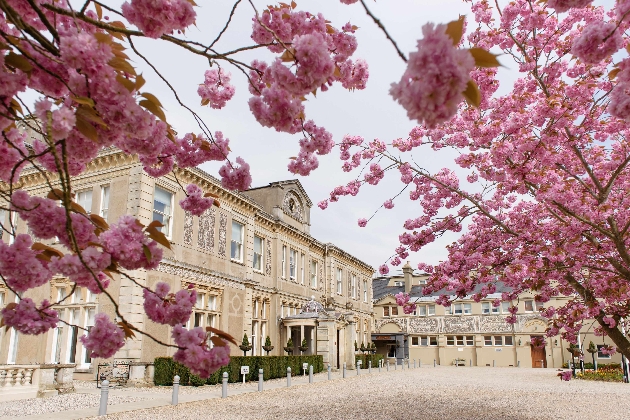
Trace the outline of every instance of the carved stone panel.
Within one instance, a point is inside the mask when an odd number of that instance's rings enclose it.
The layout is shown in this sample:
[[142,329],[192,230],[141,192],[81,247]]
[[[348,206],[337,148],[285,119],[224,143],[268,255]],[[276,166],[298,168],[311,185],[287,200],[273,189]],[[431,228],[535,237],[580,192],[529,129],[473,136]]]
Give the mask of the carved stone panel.
[[406,332],[406,324],[404,319],[400,318],[390,318],[386,319],[381,319],[375,320],[375,324],[374,327],[376,332],[378,333],[383,326],[390,323],[396,324],[400,329],[402,332]]
[[220,213],[219,239],[218,248],[218,255],[225,257],[226,255],[226,239],[227,219],[227,215]]
[[470,333],[475,332],[475,317],[445,317],[444,320],[444,333]]
[[409,324],[408,333],[428,333],[435,334],[440,332],[439,323],[438,319],[434,318],[413,318],[409,320]]
[[271,276],[272,272],[272,257],[271,242],[268,238],[266,241],[266,254],[265,267],[265,271],[266,275]]
[[299,221],[299,222],[303,222],[303,211],[302,206],[298,197],[296,193],[290,190],[285,196],[283,201],[282,208],[284,213]]
[[185,212],[184,225],[184,244],[187,245],[192,246],[193,226],[193,218],[191,213],[187,211]]
[[479,317],[479,332],[500,332],[504,333],[512,331],[512,326],[505,321],[505,317],[497,315],[498,316],[487,315],[489,316],[485,316]]
[[198,246],[200,249],[204,249],[212,251],[214,247],[214,239],[215,217],[215,212],[212,208],[207,210],[201,215],[199,219],[198,242]]

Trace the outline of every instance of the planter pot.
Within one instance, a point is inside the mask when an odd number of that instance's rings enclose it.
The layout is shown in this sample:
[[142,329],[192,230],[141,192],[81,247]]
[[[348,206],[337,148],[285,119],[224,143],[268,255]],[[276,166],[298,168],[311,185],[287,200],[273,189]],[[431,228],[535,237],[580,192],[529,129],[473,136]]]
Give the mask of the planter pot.
[[301,352],[304,352],[308,350],[309,348],[310,347],[305,347],[302,346],[298,347]]
[[268,356],[269,354],[269,352],[274,349],[274,346],[264,346],[262,347],[267,353]]
[[290,355],[292,354],[293,350],[293,348],[291,347],[284,347],[284,351],[288,353]]
[[244,352],[244,356],[246,356],[246,352],[251,350],[252,348],[252,346],[250,346],[240,345],[239,348]]

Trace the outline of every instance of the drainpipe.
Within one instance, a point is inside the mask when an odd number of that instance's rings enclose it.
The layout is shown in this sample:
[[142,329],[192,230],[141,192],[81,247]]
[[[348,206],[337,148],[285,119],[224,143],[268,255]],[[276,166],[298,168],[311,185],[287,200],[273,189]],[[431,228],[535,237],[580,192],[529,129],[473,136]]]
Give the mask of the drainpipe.
[[324,256],[324,295],[328,298],[328,287],[327,266],[328,248],[328,244],[325,245]]

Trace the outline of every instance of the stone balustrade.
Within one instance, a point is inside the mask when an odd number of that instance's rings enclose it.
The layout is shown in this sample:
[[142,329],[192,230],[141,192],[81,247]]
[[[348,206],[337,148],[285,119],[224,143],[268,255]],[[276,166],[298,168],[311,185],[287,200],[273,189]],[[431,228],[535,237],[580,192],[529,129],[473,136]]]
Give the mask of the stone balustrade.
[[72,364],[63,365],[57,364],[32,364],[30,365],[0,365],[0,401],[7,401],[39,397],[45,397],[55,395],[62,393],[74,392],[72,380],[72,373],[76,365]]

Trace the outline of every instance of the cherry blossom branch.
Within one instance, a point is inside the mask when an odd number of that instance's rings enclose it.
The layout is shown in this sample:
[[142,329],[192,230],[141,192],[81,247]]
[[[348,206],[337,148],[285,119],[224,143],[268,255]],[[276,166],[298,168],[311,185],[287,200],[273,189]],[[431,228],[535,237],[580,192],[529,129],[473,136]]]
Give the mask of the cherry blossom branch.
[[366,13],[372,18],[374,22],[383,32],[389,41],[391,42],[400,58],[406,63],[408,61],[405,55],[399,48],[397,44],[392,37],[391,37],[386,29],[379,19],[370,11],[366,4],[364,0],[360,0],[361,3]]

